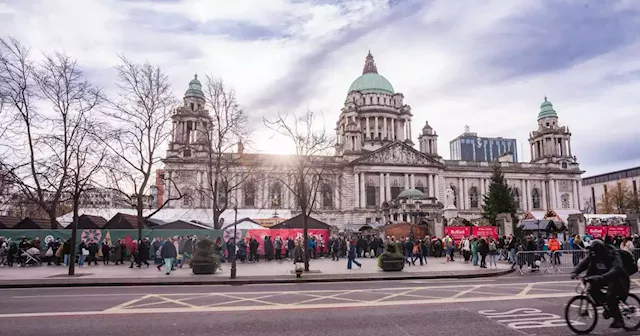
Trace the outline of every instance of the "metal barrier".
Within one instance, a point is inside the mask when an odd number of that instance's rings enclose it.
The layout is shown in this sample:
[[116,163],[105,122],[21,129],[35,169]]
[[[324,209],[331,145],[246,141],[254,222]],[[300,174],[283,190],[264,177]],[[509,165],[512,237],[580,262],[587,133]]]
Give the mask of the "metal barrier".
[[[515,257],[516,261],[515,266],[518,271],[521,275],[524,275],[524,270],[537,271],[545,273],[556,273],[571,272],[587,254],[589,250],[560,250],[556,251],[523,251],[517,252]],[[640,257],[640,249],[633,249],[634,260],[638,260]]]

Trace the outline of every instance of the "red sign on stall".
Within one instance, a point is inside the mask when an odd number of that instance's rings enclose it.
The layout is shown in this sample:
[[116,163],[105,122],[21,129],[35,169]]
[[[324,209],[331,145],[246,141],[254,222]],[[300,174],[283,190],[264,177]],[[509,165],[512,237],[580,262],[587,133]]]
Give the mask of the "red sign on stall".
[[630,236],[631,232],[630,227],[628,226],[608,226],[608,235],[612,236],[614,237],[620,235],[618,236],[626,237]]
[[[270,236],[273,243],[278,235],[283,241],[283,250],[286,248],[287,240],[290,237],[294,239],[303,238],[303,229],[273,229],[269,230],[259,229],[250,229],[247,236],[256,239],[259,243],[259,253],[264,255],[264,240],[266,236]],[[329,236],[329,230],[323,229],[309,229],[308,232],[309,237],[315,236],[317,240],[321,238],[325,241],[325,251],[327,247]]]
[[469,236],[471,232],[470,227],[466,226],[448,226],[446,227],[445,228],[445,234],[450,236],[455,242],[460,242],[464,237]]
[[498,239],[499,237],[498,231],[498,227],[492,226],[477,226],[473,227],[473,235],[475,236],[484,237],[488,237],[490,236],[494,238],[494,239]]
[[586,229],[586,233],[591,236],[595,238],[602,238],[606,236],[607,234],[607,227],[605,226],[587,226]]

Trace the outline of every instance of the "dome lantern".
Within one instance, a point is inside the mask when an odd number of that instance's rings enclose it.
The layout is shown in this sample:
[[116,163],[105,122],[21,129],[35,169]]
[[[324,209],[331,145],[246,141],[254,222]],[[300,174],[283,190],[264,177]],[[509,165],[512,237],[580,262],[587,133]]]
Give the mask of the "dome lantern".
[[395,94],[393,87],[389,81],[383,76],[379,74],[373,57],[370,52],[366,57],[362,75],[353,82],[350,87],[348,93],[359,91],[365,93],[380,93],[392,95]]
[[193,79],[189,82],[189,87],[185,94],[184,98],[192,98],[205,99],[205,96],[202,90],[202,85],[200,81],[198,80],[198,76],[199,75],[195,74]]
[[546,95],[544,98],[544,102],[542,103],[540,107],[540,111],[538,115],[538,120],[540,120],[544,118],[552,117],[556,118],[558,117],[557,113],[554,109],[552,103],[548,101]]

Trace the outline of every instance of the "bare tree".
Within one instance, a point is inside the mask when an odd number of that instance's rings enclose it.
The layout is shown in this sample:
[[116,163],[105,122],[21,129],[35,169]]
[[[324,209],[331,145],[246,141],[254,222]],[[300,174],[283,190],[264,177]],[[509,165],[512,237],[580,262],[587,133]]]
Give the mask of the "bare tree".
[[[231,200],[233,193],[244,185],[245,181],[251,176],[251,166],[242,164],[243,155],[242,151],[244,139],[248,139],[250,132],[247,126],[247,117],[243,109],[239,107],[234,90],[226,87],[222,80],[207,76],[204,92],[205,98],[205,107],[208,111],[206,126],[201,139],[206,149],[206,180],[197,189],[195,195],[206,198],[211,204],[214,228],[220,229],[223,223],[220,221],[220,217],[226,210],[234,205],[239,205],[240,200]],[[232,153],[235,146],[239,147],[238,152]]]
[[331,152],[334,147],[334,140],[318,122],[313,112],[309,111],[301,117],[281,115],[271,120],[264,118],[264,124],[275,132],[287,138],[295,147],[295,155],[291,159],[277,167],[277,173],[272,176],[281,182],[292,194],[303,217],[303,228],[305,255],[305,271],[309,271],[309,255],[308,218],[316,209],[318,205],[318,199],[325,196],[340,186],[340,168]]
[[[40,63],[33,63],[29,57],[29,50],[14,39],[4,40],[0,39],[0,77],[1,95],[14,114],[15,126],[10,130],[13,136],[8,139],[12,142],[12,151],[16,158],[27,158],[13,162],[3,162],[14,183],[28,202],[37,204],[48,214],[52,229],[58,228],[56,218],[67,186],[72,153],[71,148],[78,136],[81,124],[86,117],[100,102],[100,93],[86,79],[76,62],[67,56],[59,53],[44,56]],[[36,103],[42,103],[43,108],[36,108]]]
[[[152,174],[161,162],[163,152],[161,147],[165,145],[171,134],[171,116],[177,104],[172,92],[167,75],[158,67],[149,63],[137,64],[121,55],[121,63],[115,67],[118,78],[117,84],[118,94],[112,99],[108,100],[110,108],[104,112],[115,129],[111,132],[114,136],[104,142],[110,150],[116,160],[110,163],[110,188],[120,193],[126,198],[130,198],[132,206],[136,208],[139,239],[142,239],[142,230],[145,220],[143,213],[145,206],[145,196],[149,193],[150,181]],[[182,198],[182,194],[178,191],[178,196],[164,201],[148,218],[160,210],[170,201]]]
[[69,172],[69,182],[68,193],[72,202],[73,213],[72,228],[72,233],[70,251],[70,257],[68,275],[75,275],[75,262],[77,235],[77,228],[79,216],[79,209],[81,205],[81,201],[86,193],[96,189],[100,182],[100,173],[103,169],[109,155],[108,150],[103,139],[95,136],[94,129],[100,129],[105,126],[94,120],[83,119],[78,135],[70,146],[71,156],[71,160]]
[[591,197],[585,197],[583,200],[583,212],[586,214],[591,214],[595,213],[595,210],[593,200]]

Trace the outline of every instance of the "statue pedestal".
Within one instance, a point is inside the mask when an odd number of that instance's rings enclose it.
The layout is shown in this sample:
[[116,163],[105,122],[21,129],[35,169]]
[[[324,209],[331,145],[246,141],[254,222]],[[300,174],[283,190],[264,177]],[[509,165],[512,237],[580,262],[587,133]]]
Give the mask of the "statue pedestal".
[[454,218],[458,216],[458,208],[457,210],[454,206],[453,208],[449,207],[450,208],[445,208],[443,212],[443,216],[448,220],[452,218]]

